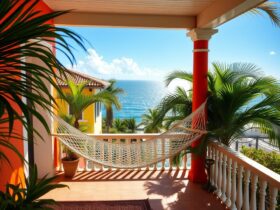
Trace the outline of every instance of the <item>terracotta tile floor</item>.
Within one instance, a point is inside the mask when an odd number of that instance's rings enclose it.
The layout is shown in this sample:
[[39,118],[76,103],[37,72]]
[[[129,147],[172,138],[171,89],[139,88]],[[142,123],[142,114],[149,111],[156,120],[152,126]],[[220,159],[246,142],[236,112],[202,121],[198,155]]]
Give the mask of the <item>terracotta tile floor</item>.
[[201,186],[187,181],[187,170],[158,171],[146,170],[137,171],[135,170],[118,170],[116,171],[90,172],[78,172],[73,179],[64,178],[63,174],[61,172],[56,182],[67,184],[69,188],[58,189],[51,192],[44,196],[43,198],[53,198],[58,201],[93,201],[116,200],[134,200],[147,199],[148,197],[151,207],[155,210],[160,210],[164,209],[171,210],[202,210],[206,209],[211,210],[219,210],[226,209],[214,195],[203,190]]

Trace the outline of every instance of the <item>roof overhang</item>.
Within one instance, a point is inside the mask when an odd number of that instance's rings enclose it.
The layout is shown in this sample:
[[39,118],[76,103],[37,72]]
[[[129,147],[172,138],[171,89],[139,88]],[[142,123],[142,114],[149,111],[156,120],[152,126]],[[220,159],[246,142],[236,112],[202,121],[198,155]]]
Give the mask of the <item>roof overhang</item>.
[[54,11],[61,10],[72,10],[67,14],[55,19],[55,23],[59,25],[84,26],[118,27],[161,28],[190,29],[197,28],[214,28],[240,15],[266,1],[264,0],[182,0],[178,1],[162,0],[139,0],[137,1],[125,0],[60,0],[44,0],[47,5]]

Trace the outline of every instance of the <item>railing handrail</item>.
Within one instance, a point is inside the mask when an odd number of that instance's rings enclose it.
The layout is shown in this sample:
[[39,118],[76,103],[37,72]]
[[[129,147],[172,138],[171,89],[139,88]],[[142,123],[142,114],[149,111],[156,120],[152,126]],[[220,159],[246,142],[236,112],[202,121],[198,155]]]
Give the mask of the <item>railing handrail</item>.
[[135,139],[139,138],[143,138],[147,139],[148,138],[152,138],[160,135],[160,133],[138,133],[140,134],[136,133],[113,133],[115,134],[108,133],[105,133],[101,134],[89,134],[87,135],[92,136],[98,138],[128,138],[132,139],[135,138]]
[[280,175],[264,166],[253,160],[247,157],[239,152],[235,151],[234,150],[219,142],[215,141],[216,142],[212,142],[209,144],[217,150],[220,151],[225,154],[234,161],[248,169],[253,173],[258,175],[262,180],[265,180],[274,185],[275,187],[280,188]]

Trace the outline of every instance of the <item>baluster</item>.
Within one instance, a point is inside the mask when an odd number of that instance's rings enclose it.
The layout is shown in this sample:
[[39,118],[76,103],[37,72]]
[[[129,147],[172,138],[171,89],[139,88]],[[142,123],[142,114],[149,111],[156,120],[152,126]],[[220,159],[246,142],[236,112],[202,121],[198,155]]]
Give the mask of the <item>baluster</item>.
[[[172,151],[172,140],[169,140],[169,147],[170,145],[169,152],[169,157]],[[172,170],[172,159],[174,157],[169,158],[169,170]]]
[[[109,145],[108,143],[108,162],[111,163],[113,162],[112,157],[113,156],[112,145],[111,146],[112,142],[112,138],[109,138],[108,141]],[[112,167],[109,167],[108,170],[112,170]]]
[[236,206],[236,178],[237,168],[237,164],[236,160],[233,164],[232,171],[232,186],[231,190],[232,188],[231,193],[231,210],[235,210],[237,209]]
[[227,170],[228,168],[227,179],[227,190],[226,197],[227,195],[226,203],[227,207],[230,207],[231,205],[231,189],[232,181],[231,177],[232,165],[232,159],[229,158],[228,161],[228,165]]
[[221,198],[222,202],[225,202],[227,198],[226,195],[226,191],[227,187],[226,189],[227,185],[226,187],[227,181],[227,175],[226,171],[227,165],[227,157],[228,156],[224,155],[223,164],[223,169],[222,184],[222,196]]
[[266,195],[267,181],[263,180],[262,180],[260,185],[260,189],[259,194],[260,195],[259,200],[260,198],[259,203],[259,210],[265,210],[265,199]]
[[[100,143],[100,161],[103,162],[104,158],[104,141],[103,139]],[[100,170],[103,171],[104,169],[104,165],[101,164],[100,166]]]
[[251,181],[251,191],[250,206],[250,210],[255,210],[257,209],[257,205],[256,196],[257,188],[258,176],[255,174],[256,175],[252,176]]
[[185,154],[183,158],[183,168],[184,170],[187,169],[187,155],[186,150],[183,150],[183,151]]
[[217,192],[218,197],[220,197],[221,199],[222,193],[222,172],[223,158],[223,154],[224,153],[220,152],[219,163],[218,178],[218,194]]
[[131,165],[132,161],[131,151],[132,153],[130,145],[131,143],[131,139],[129,138],[130,139],[125,139],[126,146],[127,150],[127,158],[126,158],[128,165]]
[[243,206],[242,210],[249,210],[250,205],[249,204],[249,191],[250,175],[250,171],[248,169],[245,171],[244,184],[244,191]]
[[[165,154],[165,143],[164,139],[161,139],[162,147],[162,154]],[[162,161],[162,170],[165,170],[165,163],[166,159],[164,158]]]
[[238,182],[237,197],[237,209],[240,210],[241,210],[242,206],[242,201],[243,203],[242,196],[243,193],[242,188],[242,183],[243,171],[243,167],[241,164],[238,169]]
[[218,177],[219,179],[218,173],[219,175],[219,152],[220,151],[216,150],[215,163],[215,175],[214,179],[216,180],[214,180],[215,184],[216,189],[217,188],[216,192],[218,195],[218,184],[219,180]]
[[[212,185],[215,185],[214,174],[215,171],[214,170],[215,164],[212,164],[210,170],[210,181]],[[210,158],[214,160],[215,160],[215,149],[214,148],[210,146],[209,148],[211,149],[211,157]]]
[[[142,154],[141,149],[141,139],[137,138],[136,142],[137,144],[137,154],[136,152],[137,156],[136,158],[137,158],[138,165],[142,164],[141,163],[142,156],[141,158]],[[139,170],[141,170],[140,166],[138,169]]]
[[120,139],[116,139],[116,165],[119,165],[121,162],[122,158],[121,154],[122,156],[121,152],[122,154],[120,144],[120,142],[121,144]]
[[[157,140],[153,141],[154,145],[154,158],[156,161],[157,157],[157,141],[155,141]],[[154,170],[157,170],[157,161],[154,165]]]
[[276,208],[277,202],[278,188],[272,186],[268,187],[270,188],[270,201],[269,199],[270,203],[270,210],[275,210]]

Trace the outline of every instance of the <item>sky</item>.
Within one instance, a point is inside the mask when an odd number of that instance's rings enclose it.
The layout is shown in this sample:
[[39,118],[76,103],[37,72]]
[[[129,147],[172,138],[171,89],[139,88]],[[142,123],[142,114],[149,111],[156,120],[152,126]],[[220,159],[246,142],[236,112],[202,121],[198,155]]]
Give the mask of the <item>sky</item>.
[[[163,81],[167,74],[175,70],[192,71],[192,57],[193,44],[190,38],[186,36],[187,30],[140,29],[126,28],[108,28],[86,27],[67,27],[82,36],[90,43],[85,45],[89,53],[84,52],[75,45],[73,45],[77,63],[73,68],[61,53],[57,52],[58,59],[68,67],[102,79],[135,80],[154,80]],[[280,81],[280,28],[278,28],[271,23],[268,17],[249,14],[245,14],[228,22],[217,28],[220,31],[211,38],[209,48],[209,67],[211,70],[211,62],[218,62],[228,63],[239,62],[246,62],[253,63],[258,66],[265,75],[271,75],[277,77]]]

